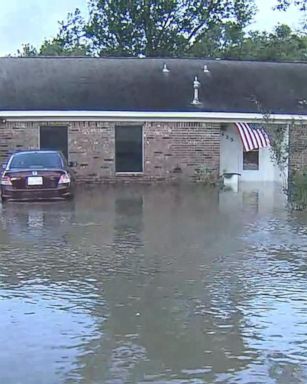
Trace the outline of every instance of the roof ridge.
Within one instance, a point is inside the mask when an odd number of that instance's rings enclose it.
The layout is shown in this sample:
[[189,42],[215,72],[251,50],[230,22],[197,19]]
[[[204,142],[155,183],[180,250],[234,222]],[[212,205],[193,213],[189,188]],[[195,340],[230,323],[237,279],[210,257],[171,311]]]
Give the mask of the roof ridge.
[[307,61],[300,60],[290,61],[261,60],[255,59],[227,59],[219,58],[197,57],[135,57],[113,56],[103,56],[99,57],[87,56],[26,56],[28,57],[22,56],[1,56],[0,60],[81,60],[94,60],[101,61],[99,60],[132,61],[136,60],[140,61],[192,61],[190,62],[197,61],[217,62],[238,63],[256,63],[263,64],[267,63],[272,64],[307,64]]

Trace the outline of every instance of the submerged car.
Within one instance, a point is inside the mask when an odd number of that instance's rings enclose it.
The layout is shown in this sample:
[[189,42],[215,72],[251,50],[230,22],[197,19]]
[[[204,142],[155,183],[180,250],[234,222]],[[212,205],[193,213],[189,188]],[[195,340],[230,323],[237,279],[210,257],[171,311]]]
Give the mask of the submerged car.
[[62,153],[57,151],[37,150],[25,151],[14,153],[3,167],[0,184],[1,188],[1,197],[2,201],[11,200],[20,200],[63,199],[71,199],[73,196],[73,176],[68,163]]

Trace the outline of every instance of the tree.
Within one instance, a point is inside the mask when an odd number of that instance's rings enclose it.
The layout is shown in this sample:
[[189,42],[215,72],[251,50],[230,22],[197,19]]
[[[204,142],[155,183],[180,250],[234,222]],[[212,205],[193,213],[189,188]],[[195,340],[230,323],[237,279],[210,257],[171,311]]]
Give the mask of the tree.
[[36,48],[28,43],[27,44],[23,44],[21,50],[17,50],[17,56],[22,57],[48,56],[84,56],[88,55],[88,48],[82,45],[76,46],[67,46],[61,39],[55,38],[51,40],[45,40],[39,49]]
[[82,17],[78,8],[73,14],[69,14],[66,22],[61,23],[61,27],[58,37],[68,47],[80,44],[88,47],[91,54],[100,56],[105,55],[136,56],[141,54],[147,56],[168,56],[181,55],[189,50],[206,35],[211,35],[211,31],[217,27],[231,22],[237,29],[242,30],[251,20],[255,12],[254,1],[236,0],[103,0],[89,0],[89,20],[85,21]]
[[[159,56],[189,56],[215,57],[235,59],[280,60],[307,60],[306,51],[306,35],[294,32],[288,27],[284,25],[278,25],[273,33],[261,32],[257,31],[246,33],[245,28],[251,21],[255,11],[254,0],[101,0],[89,0],[89,19],[82,17],[80,10],[76,9],[73,13],[69,13],[65,21],[61,22],[57,36],[50,40],[45,40],[39,50],[26,43],[18,53],[21,56],[33,56],[37,55],[54,56],[82,56],[86,55],[95,56],[133,56],[144,55],[148,57]],[[298,6],[303,6],[307,0],[276,0],[280,9],[286,9],[290,3],[294,3]]]
[[70,56],[73,55],[87,55],[90,53],[88,43],[85,37],[85,21],[81,15],[80,9],[76,9],[73,13],[68,13],[66,22],[59,22],[60,28],[58,35],[54,39],[50,41],[46,41],[40,49],[44,52],[55,52],[55,54],[66,55]]
[[280,10],[287,10],[290,5],[293,5],[297,7],[302,11],[306,11],[307,9],[307,0],[277,0],[277,4],[276,8]]
[[286,25],[278,25],[275,29],[273,33],[259,32],[253,32],[248,35],[237,48],[233,50],[233,55],[230,51],[228,53],[230,57],[236,56],[240,56],[240,58],[251,59],[277,61],[307,61],[307,35],[295,33]]
[[298,60],[307,61],[307,38],[305,34],[301,34],[294,33],[287,25],[278,25],[273,33],[257,32],[252,34],[244,40],[241,49],[241,54],[246,57],[254,56],[254,58],[262,60],[287,61],[294,61]]
[[40,48],[36,48],[30,44],[23,44],[21,50],[17,50],[17,56],[24,56],[28,57],[39,56],[84,56],[89,55],[89,49],[85,42],[84,38],[80,36],[84,34],[83,30],[78,30],[78,27],[83,21],[79,10],[77,9],[74,14],[68,13],[66,25],[62,22],[58,24],[61,26],[59,32],[55,38],[43,42]]
[[189,53],[190,56],[202,57],[217,58],[225,58],[228,54],[234,55],[235,49],[241,45],[245,38],[245,32],[239,27],[235,24],[231,22],[228,22],[221,25],[217,25],[210,29],[204,37],[194,44]]
[[18,49],[17,52],[17,56],[22,57],[30,57],[37,56],[38,54],[38,52],[36,48],[32,45],[28,43],[24,44],[23,43],[21,50]]
[[84,45],[66,46],[65,41],[64,43],[61,39],[55,38],[51,40],[45,40],[39,50],[38,55],[43,56],[84,56],[88,55],[88,48]]
[[201,56],[206,55],[209,57],[218,57],[226,59],[264,60],[277,61],[294,61],[296,60],[307,61],[307,38],[306,34],[295,33],[286,25],[278,25],[275,29],[273,33],[254,31],[250,32],[246,35],[242,32],[233,30],[231,25],[228,29],[218,30],[216,37],[213,41],[220,41],[219,45],[212,45],[212,41],[201,41],[193,47],[192,54],[196,56]]

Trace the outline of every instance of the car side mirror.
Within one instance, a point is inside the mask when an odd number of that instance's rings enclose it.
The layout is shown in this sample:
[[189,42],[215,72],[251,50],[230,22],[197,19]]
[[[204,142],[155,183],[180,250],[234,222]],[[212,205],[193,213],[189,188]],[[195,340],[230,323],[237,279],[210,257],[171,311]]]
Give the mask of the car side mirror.
[[2,169],[6,169],[7,165],[8,164],[2,164],[1,167]]
[[69,161],[68,165],[70,166],[68,167],[76,167],[77,166],[77,162],[73,161]]

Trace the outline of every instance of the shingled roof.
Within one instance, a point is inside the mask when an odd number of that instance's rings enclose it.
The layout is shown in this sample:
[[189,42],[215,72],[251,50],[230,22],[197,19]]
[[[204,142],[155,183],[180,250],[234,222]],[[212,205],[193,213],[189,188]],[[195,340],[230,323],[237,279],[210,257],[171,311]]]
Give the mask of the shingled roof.
[[[38,58],[0,58],[0,111],[107,111],[194,112],[241,112],[250,113],[259,112],[259,105],[262,112],[307,115],[307,63],[284,63],[188,59],[78,58],[40,57]],[[191,104],[193,97],[193,82],[196,75],[201,84],[199,95],[201,104],[195,106]],[[169,68],[168,74],[162,71],[164,64]],[[204,73],[204,65],[208,65],[209,73]]]

